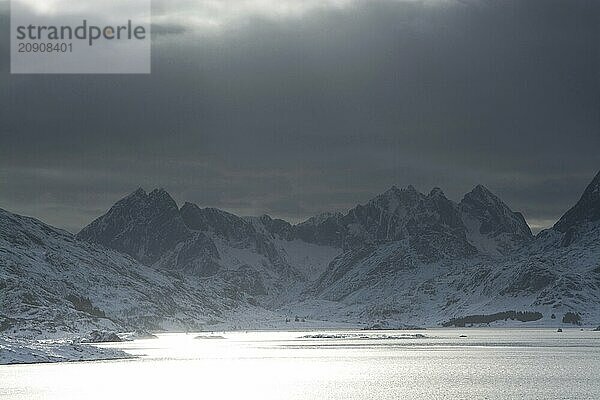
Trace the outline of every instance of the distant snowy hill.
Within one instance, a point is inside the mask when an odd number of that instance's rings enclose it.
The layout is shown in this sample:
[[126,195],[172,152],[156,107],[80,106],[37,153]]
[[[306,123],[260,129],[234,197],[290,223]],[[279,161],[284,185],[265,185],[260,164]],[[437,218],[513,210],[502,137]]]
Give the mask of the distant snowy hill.
[[184,329],[195,326],[240,326],[240,322],[258,328],[270,318],[281,319],[298,315],[332,323],[346,322],[366,326],[435,326],[440,324],[501,323],[515,319],[548,326],[564,323],[598,324],[600,320],[600,173],[585,191],[579,202],[552,227],[534,237],[521,214],[510,209],[501,199],[479,184],[459,202],[450,201],[438,187],[424,195],[411,186],[392,189],[344,213],[325,213],[296,225],[264,215],[260,217],[240,217],[227,212],[186,203],[180,208],[167,192],[159,188],[148,193],[140,189],[117,202],[109,211],[74,236],[33,219],[0,211],[0,330],[7,331],[80,332],[95,329]]

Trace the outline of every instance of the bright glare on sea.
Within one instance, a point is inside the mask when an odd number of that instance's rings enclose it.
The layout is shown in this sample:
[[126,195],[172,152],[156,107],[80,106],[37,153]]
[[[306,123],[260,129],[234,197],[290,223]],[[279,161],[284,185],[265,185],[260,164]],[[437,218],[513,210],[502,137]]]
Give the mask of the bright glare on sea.
[[[300,337],[320,332],[260,332],[214,333],[224,338],[195,339],[199,334],[164,334],[157,338],[109,345],[140,356],[136,359],[111,361],[0,366],[0,399],[104,399],[244,399],[476,399],[600,399],[600,333],[570,328],[559,334],[553,329],[521,330],[467,329],[446,330],[434,329],[423,331],[382,331],[326,332],[330,334],[370,335],[377,338],[333,338],[309,339]],[[384,339],[381,335],[422,334],[428,337],[419,339],[395,338]]]

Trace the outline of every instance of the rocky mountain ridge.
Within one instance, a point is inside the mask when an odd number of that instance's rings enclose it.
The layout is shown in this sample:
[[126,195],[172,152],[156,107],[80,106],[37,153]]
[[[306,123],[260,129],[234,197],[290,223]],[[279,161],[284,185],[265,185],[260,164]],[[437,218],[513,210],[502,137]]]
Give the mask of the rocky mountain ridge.
[[[216,272],[219,257],[214,241],[223,241],[236,248],[249,248],[268,259],[273,266],[283,267],[285,262],[272,244],[272,239],[290,241],[299,240],[306,243],[337,248],[343,251],[392,242],[406,242],[412,251],[425,262],[448,258],[466,257],[480,253],[495,255],[507,252],[532,240],[533,236],[522,215],[515,212],[483,186],[479,185],[458,204],[448,199],[438,187],[425,196],[410,185],[402,190],[394,187],[363,205],[359,205],[345,213],[322,214],[296,225],[265,216],[258,218],[243,218],[215,208],[201,208],[187,201],[180,209],[166,191],[157,189],[147,194],[141,189],[119,201],[106,213],[81,231],[77,236],[81,240],[100,244],[126,253],[146,264],[156,264],[167,252],[175,250],[180,243],[185,243],[183,259],[189,258],[193,247],[206,249],[198,255],[211,265],[205,273]],[[182,267],[181,256],[173,267]]]
[[512,210],[485,187],[478,185],[458,203],[448,199],[439,188],[425,195],[412,187],[393,187],[368,202],[343,213],[322,214],[296,225],[264,215],[260,217],[240,217],[224,211],[186,203],[180,208],[167,192],[159,188],[148,193],[140,189],[127,196],[75,236],[30,218],[17,216],[6,211],[0,211],[0,286],[2,306],[0,330],[31,333],[32,325],[40,332],[74,332],[87,329],[181,329],[227,323],[234,320],[255,321],[258,315],[280,318],[286,315],[300,315],[332,323],[345,322],[356,325],[402,326],[406,325],[433,326],[450,321],[472,321],[474,315],[543,315],[537,323],[552,325],[564,315],[577,315],[581,323],[597,324],[600,319],[600,261],[599,175],[592,181],[577,204],[553,227],[534,237],[521,214]]

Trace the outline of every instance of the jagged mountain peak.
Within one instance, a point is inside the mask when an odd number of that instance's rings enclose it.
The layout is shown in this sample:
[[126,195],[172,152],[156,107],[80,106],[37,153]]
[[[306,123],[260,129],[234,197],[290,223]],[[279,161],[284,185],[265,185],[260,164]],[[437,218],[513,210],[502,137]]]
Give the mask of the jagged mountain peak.
[[460,203],[484,204],[488,205],[491,204],[495,204],[499,203],[504,204],[504,202],[495,194],[485,186],[481,184],[478,184],[470,191],[464,195]]
[[149,197],[160,198],[171,198],[170,194],[163,188],[155,188],[149,194],[148,193]]
[[210,215],[215,216],[220,216],[221,218],[225,218],[239,220],[244,218],[234,214],[218,208],[212,207],[201,207],[194,203],[186,201],[180,209],[180,211],[184,219],[192,214],[201,214],[206,216]]
[[505,203],[496,195],[483,185],[479,184],[470,191],[471,192],[466,193],[461,201],[461,204],[469,204],[472,206],[486,207],[489,206],[505,206]]
[[117,201],[111,208],[111,209],[115,208],[130,207],[136,204],[140,204],[148,199],[148,194],[143,188],[139,187],[139,188]]
[[377,196],[371,200],[364,206],[357,206],[360,207],[373,207],[392,214],[399,214],[403,215],[407,213],[407,210],[414,208],[421,200],[425,199],[426,196],[418,191],[411,185],[405,187],[401,189],[394,185],[385,192]]
[[413,185],[409,185],[402,187],[400,187],[396,185],[392,185],[389,189],[382,193],[383,196],[388,195],[399,195],[403,192],[410,193],[418,193],[418,191]]
[[157,202],[165,206],[170,207],[178,208],[177,204],[170,194],[166,190],[162,188],[158,188],[153,190],[148,194],[148,198],[153,201]]
[[431,191],[430,190],[429,197],[434,198],[438,197],[440,198],[444,198],[446,197],[442,189],[438,187],[434,187]]
[[403,187],[400,187],[396,185],[392,185],[390,188],[377,197],[387,196],[385,197],[394,196],[400,196],[404,194],[420,194],[416,188],[412,185],[408,185]]
[[234,214],[215,208],[208,207],[206,208],[201,208],[195,204],[191,203],[187,203],[180,209],[180,214],[184,222],[189,229],[196,231],[211,232],[227,239],[240,241],[254,236],[256,233],[252,224],[245,219]]
[[190,213],[195,214],[201,214],[204,218],[215,219],[222,219],[239,222],[245,222],[243,218],[231,213],[217,208],[211,207],[202,208],[195,204],[194,203],[186,202],[180,210],[185,221],[188,216],[191,216]]
[[183,205],[181,206],[180,211],[188,210],[193,208],[198,207],[196,204],[186,201],[185,201]]
[[500,199],[485,186],[481,184],[478,184],[468,193],[464,196],[470,196],[475,197],[482,200],[496,200]]
[[201,208],[196,204],[191,202],[185,201],[181,208],[180,207],[180,211],[196,209],[197,209]]
[[558,222],[554,225],[553,229],[563,233],[588,223],[594,223],[600,220],[600,171],[597,174],[585,190],[578,202],[568,211],[564,214]]
[[270,215],[265,213],[257,217],[260,221],[272,221],[273,219]]
[[176,243],[188,239],[191,235],[182,220],[176,202],[164,189],[155,189],[149,193],[140,188],[129,195],[118,201],[103,215],[95,220],[76,235],[78,239],[100,244],[117,250],[130,255],[145,264],[151,264],[158,260],[163,253],[173,247]]
[[141,186],[138,189],[116,202],[112,208],[143,207],[151,205],[173,208],[177,208],[176,202],[166,190],[162,188],[153,189],[151,192],[146,192]]
[[263,214],[259,216],[247,216],[242,218],[253,226],[257,232],[274,237],[278,236],[279,238],[292,240],[293,238],[292,230],[294,229],[294,226],[285,220],[274,218],[267,214]]
[[[521,213],[512,211],[501,199],[484,186],[480,184],[464,196],[458,206],[463,214],[463,218],[470,232],[470,238],[480,250],[504,253],[532,240],[533,236],[529,227]],[[478,239],[476,235],[483,235]]]
[[[409,186],[402,189],[394,186],[363,205],[359,205],[343,215],[323,215],[314,217],[295,227],[295,233],[306,241],[350,248],[359,248],[370,243],[400,241],[408,239],[416,253],[425,254],[429,260],[442,255],[472,255],[476,249],[483,253],[496,255],[517,247],[533,238],[529,227],[520,213],[514,212],[495,195],[482,185],[477,185],[459,204],[447,198],[442,189],[435,187],[426,195]],[[437,251],[429,247],[431,243],[437,243]]]
[[141,187],[139,187],[128,196],[126,196],[126,198],[131,197],[147,197],[147,192]]

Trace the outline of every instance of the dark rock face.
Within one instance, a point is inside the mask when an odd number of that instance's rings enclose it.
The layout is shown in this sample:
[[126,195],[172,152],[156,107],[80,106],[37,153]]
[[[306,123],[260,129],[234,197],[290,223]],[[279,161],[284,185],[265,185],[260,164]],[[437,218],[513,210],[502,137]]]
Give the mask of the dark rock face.
[[82,343],[98,343],[117,342],[121,342],[122,340],[118,335],[112,332],[94,330],[89,333],[89,335],[81,340]]
[[407,224],[407,230],[410,236],[411,246],[424,262],[433,262],[445,258],[467,257],[476,253],[476,249],[468,242],[466,237],[467,229],[463,222],[457,204],[447,199],[441,190],[436,188],[418,205],[416,211]]
[[274,219],[267,215],[262,215],[254,220],[264,228],[270,235],[275,236],[288,240],[292,240],[293,236],[292,232],[293,226],[289,222],[279,219]]
[[[310,296],[314,293],[321,293],[337,282],[342,279],[354,269],[356,265],[370,256],[375,251],[375,247],[364,247],[360,249],[352,250],[347,251],[332,261],[327,270],[319,279],[308,295]],[[342,299],[353,291],[357,289],[360,284],[358,282],[357,285],[349,288],[341,293],[337,293],[332,297],[328,297],[328,300],[337,301]],[[362,282],[361,283],[366,284],[366,282]]]
[[346,228],[341,220],[341,214],[324,214],[311,218],[304,222],[293,227],[292,236],[306,242],[327,245],[337,247],[343,247],[346,234]]
[[93,316],[100,317],[105,317],[105,312],[100,309],[92,304],[90,298],[83,297],[73,294],[69,294],[66,298],[73,306],[77,311],[81,311]]
[[216,226],[221,234],[231,236],[234,229],[222,221],[228,217],[227,213],[210,210],[204,220],[194,220],[196,207],[188,203],[181,212],[175,202],[165,190],[158,189],[147,194],[142,189],[138,190],[118,202],[104,215],[85,228],[77,235],[78,239],[103,245],[130,255],[137,260],[148,265],[155,265],[167,269],[175,269],[203,277],[214,275],[221,268],[218,263],[219,253],[212,239],[202,232],[196,231],[187,225],[185,218],[204,230],[209,228],[208,222],[212,223],[211,227]]
[[345,214],[324,214],[311,218],[304,222],[295,226],[293,230],[295,236],[304,241],[347,249],[360,247],[366,244],[404,239],[406,235],[404,227],[411,214],[426,197],[411,186],[401,189],[394,186],[383,194],[378,196],[366,204],[357,206]]
[[212,208],[206,208],[202,209],[196,205],[191,203],[185,203],[181,210],[181,217],[188,228],[196,231],[211,232],[227,240],[240,242],[245,241],[250,237],[255,236],[256,232],[253,226],[242,218],[224,211]]
[[193,238],[187,241],[180,246],[175,253],[176,255],[176,268],[191,273],[195,275],[204,277],[213,275],[219,270],[220,266],[216,261],[219,257],[218,251],[212,240],[201,232],[194,234]]
[[[419,193],[412,185],[403,189],[393,188],[364,205],[359,205],[345,214],[330,214],[312,218],[303,223],[293,227],[293,235],[307,242],[340,247],[346,250],[364,246],[406,240],[423,261],[430,262],[445,257],[465,257],[481,251],[469,241],[474,238],[481,237],[495,240],[501,248],[521,245],[533,239],[530,229],[521,214],[512,212],[502,201],[482,186],[478,186],[458,204],[448,199],[438,187],[426,195]],[[472,227],[471,220],[477,225],[477,232],[469,231]]]
[[[435,188],[426,196],[410,186],[403,189],[394,187],[364,205],[360,205],[343,215],[333,215],[312,219],[294,228],[297,234],[300,228],[309,233],[302,236],[304,240],[325,244],[333,244],[344,248],[344,253],[331,262],[328,268],[315,284],[315,292],[327,292],[329,287],[343,282],[327,299],[337,301],[357,290],[388,279],[401,271],[407,271],[419,265],[452,260],[463,260],[479,254],[498,256],[521,247],[534,239],[522,215],[514,212],[496,196],[482,186],[477,187],[458,204],[448,199],[440,188]],[[522,276],[522,280],[535,280],[535,277]],[[541,284],[540,282],[523,282],[523,286],[529,283]],[[327,237],[326,241],[320,243],[319,238]]]
[[394,186],[383,194],[375,198],[365,205],[360,205],[353,209],[345,216],[344,221],[348,227],[348,246],[355,247],[360,246],[362,240],[369,243],[384,242],[406,239],[407,231],[407,225],[413,224],[418,225],[418,215],[421,211],[427,198],[422,194],[417,192],[411,185],[401,190]]
[[262,295],[266,295],[267,291],[261,276],[259,272],[253,269],[249,266],[243,266],[235,271],[224,271],[223,275],[232,286],[240,292],[255,296]]
[[572,312],[568,312],[563,316],[562,321],[564,323],[568,323],[576,325],[581,325],[581,314]]
[[503,234],[510,234],[527,241],[531,240],[533,237],[530,229],[521,213],[514,212],[496,196],[483,186],[479,185],[466,195],[460,203],[460,207],[462,211],[476,218],[481,223],[479,232],[484,235],[489,235],[493,237]]
[[569,239],[562,245],[568,245],[572,242],[575,235],[574,229],[579,227],[587,223],[592,223],[600,221],[600,171],[588,186],[578,202],[554,225],[553,229],[563,233],[569,233]]
[[[225,241],[231,246],[241,248],[253,248],[257,253],[266,257],[276,268],[285,269],[281,264],[283,263],[280,256],[269,239],[264,233],[259,231],[252,222],[245,219],[224,211],[212,208],[206,208],[202,209],[196,205],[191,203],[186,203],[180,210],[183,220],[188,228],[194,231],[203,233],[212,237],[217,237]],[[279,229],[284,230],[285,226],[281,224],[276,220],[273,220],[268,217],[263,217],[260,221],[264,221],[270,224],[271,229]]]
[[344,215],[336,214],[314,217],[301,224],[293,226],[293,234],[304,241],[350,249],[373,244],[407,240],[424,261],[433,261],[442,257],[456,257],[467,256],[486,250],[478,248],[471,241],[477,242],[479,237],[494,241],[499,250],[510,250],[534,239],[530,229],[522,215],[513,211],[496,196],[482,186],[478,186],[464,197],[459,205],[447,198],[439,188],[435,188],[427,195],[420,193],[411,185],[403,189],[393,188],[364,205],[359,205]]
[[502,290],[500,293],[505,294],[513,294],[523,292],[528,292],[530,293],[538,291],[555,283],[558,278],[549,268],[545,267],[545,264],[543,260],[531,260],[521,268],[515,271],[515,275],[510,286]]
[[94,221],[77,235],[78,239],[103,245],[129,255],[141,262],[147,264],[153,264],[166,252],[177,244],[190,238],[191,234],[180,216],[178,207],[175,202],[167,192],[161,189],[155,190],[148,194],[143,189],[139,189],[118,202],[103,216]]
[[[469,230],[469,237],[472,241],[497,253],[506,254],[521,247],[534,239],[530,229],[521,213],[514,212],[501,200],[482,185],[478,185],[471,192],[467,193],[459,204],[463,219]],[[486,251],[479,247],[479,251]]]
[[180,210],[165,190],[155,190],[148,194],[141,188],[118,202],[104,215],[82,230],[76,237],[81,240],[102,245],[130,255],[142,263],[165,269],[174,269],[202,277],[214,276],[221,268],[221,258],[217,244],[225,247],[250,250],[267,258],[270,269],[283,276],[291,276],[291,270],[270,239],[277,232],[288,235],[291,225],[282,221],[264,217],[257,222],[239,217],[233,214],[213,208],[201,208],[194,204],[186,203]]

